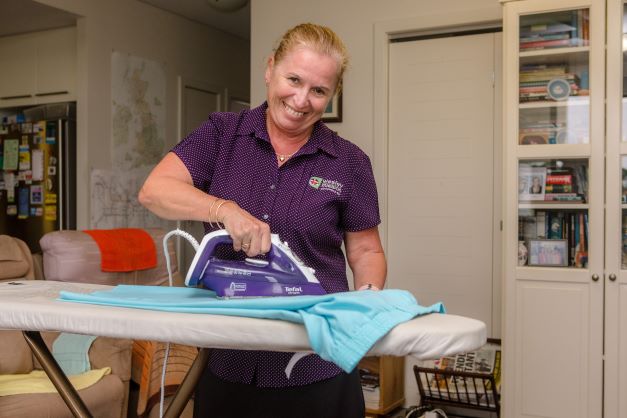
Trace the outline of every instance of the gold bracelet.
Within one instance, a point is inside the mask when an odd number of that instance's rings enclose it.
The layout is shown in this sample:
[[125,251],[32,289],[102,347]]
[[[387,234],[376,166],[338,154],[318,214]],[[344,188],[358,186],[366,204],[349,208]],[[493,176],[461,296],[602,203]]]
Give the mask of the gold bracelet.
[[219,227],[219,223],[220,224],[224,225],[223,222],[218,219],[219,210],[223,204],[224,205],[226,203],[235,203],[234,201],[230,200],[224,200],[218,204],[216,208],[216,223],[217,221]]
[[[214,226],[212,221],[212,217],[211,213],[213,208],[218,201],[222,200],[224,200],[220,198],[216,198],[212,203],[209,209],[208,213],[209,217],[209,221],[208,222],[211,228],[212,228],[216,227]],[[217,222],[217,217],[216,220]]]

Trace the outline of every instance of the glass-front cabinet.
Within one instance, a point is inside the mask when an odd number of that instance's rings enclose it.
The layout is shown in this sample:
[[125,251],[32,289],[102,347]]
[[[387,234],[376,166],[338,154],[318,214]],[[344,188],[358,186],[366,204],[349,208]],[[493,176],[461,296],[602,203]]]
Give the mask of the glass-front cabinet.
[[605,5],[603,1],[545,0],[502,1],[504,8],[504,188],[505,208],[504,231],[503,408],[502,417],[601,417],[603,413],[603,364],[605,265],[605,191],[606,187],[605,80]]

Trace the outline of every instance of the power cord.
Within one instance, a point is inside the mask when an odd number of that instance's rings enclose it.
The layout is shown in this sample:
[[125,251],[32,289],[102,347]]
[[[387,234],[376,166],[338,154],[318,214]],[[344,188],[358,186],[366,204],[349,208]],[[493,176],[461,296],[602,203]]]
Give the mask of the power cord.
[[[197,252],[200,245],[196,239],[190,234],[177,228],[177,229],[171,231],[166,234],[163,239],[163,249],[166,260],[166,265],[168,273],[169,285],[171,288],[173,285],[173,281],[171,264],[169,251],[167,246],[167,242],[169,238],[176,235],[187,239]],[[170,349],[170,345],[169,341],[166,345],[166,350],[162,370],[160,390],[160,402],[159,417],[163,418],[164,411],[165,391],[165,383],[167,364]]]

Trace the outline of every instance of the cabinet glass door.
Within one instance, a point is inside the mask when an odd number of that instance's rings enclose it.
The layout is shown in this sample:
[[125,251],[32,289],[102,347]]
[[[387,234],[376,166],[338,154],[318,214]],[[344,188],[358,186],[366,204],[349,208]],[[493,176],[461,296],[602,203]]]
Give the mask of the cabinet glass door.
[[586,268],[588,263],[588,172],[589,158],[550,158],[561,151],[552,145],[578,145],[590,143],[590,95],[589,72],[590,64],[589,9],[583,8],[547,13],[528,14],[520,16],[519,39],[518,146],[527,149],[538,146],[536,155],[547,156],[540,159],[518,159],[519,256],[518,266]]
[[588,9],[578,9],[559,12],[543,13],[521,16],[520,22],[519,61],[519,145],[572,144],[590,143],[589,60],[589,16]]

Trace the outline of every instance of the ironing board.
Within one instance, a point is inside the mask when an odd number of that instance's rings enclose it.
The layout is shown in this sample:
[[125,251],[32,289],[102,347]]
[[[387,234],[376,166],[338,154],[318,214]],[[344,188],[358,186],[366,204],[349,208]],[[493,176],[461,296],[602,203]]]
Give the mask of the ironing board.
[[[149,340],[176,343],[199,347],[199,354],[175,396],[164,416],[178,417],[189,399],[200,376],[208,361],[209,348],[221,348],[302,352],[312,352],[304,326],[284,321],[226,316],[167,312],[57,301],[60,290],[85,293],[112,288],[104,285],[33,280],[19,280],[0,283],[0,329],[13,329],[22,331],[30,347],[68,406],[77,417],[91,417],[88,410],[44,344],[39,331],[57,331],[118,338]],[[420,359],[431,359],[478,348],[486,342],[486,327],[483,322],[460,316],[444,314],[429,314],[398,325],[372,347],[368,355],[379,356],[386,355],[401,356],[410,355]]]

